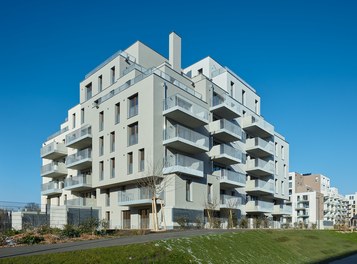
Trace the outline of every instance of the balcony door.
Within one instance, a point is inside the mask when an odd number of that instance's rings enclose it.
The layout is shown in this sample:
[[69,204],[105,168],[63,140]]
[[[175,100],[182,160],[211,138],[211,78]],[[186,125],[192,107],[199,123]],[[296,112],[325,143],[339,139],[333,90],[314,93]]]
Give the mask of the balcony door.
[[141,209],[139,210],[140,220],[140,228],[143,229],[149,229],[149,219],[150,209]]

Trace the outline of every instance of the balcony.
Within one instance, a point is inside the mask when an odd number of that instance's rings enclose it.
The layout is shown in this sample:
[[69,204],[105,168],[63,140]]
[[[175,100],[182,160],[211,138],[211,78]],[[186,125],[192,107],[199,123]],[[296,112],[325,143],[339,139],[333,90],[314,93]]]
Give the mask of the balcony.
[[206,152],[209,150],[208,137],[190,129],[183,126],[176,124],[178,125],[170,125],[164,132],[164,140],[163,144],[168,147],[174,148],[183,152],[195,154],[195,153]]
[[78,198],[70,199],[66,201],[66,205],[70,207],[72,206],[85,207],[95,207],[97,203],[96,204],[96,199],[90,198],[86,198],[80,197]]
[[263,138],[269,137],[274,135],[274,127],[263,119],[253,116],[245,116],[243,120],[243,129],[252,135]]
[[[136,188],[138,189],[134,189],[123,191],[119,191],[119,200],[118,202],[119,206],[128,206],[133,207],[137,206],[150,205],[152,204],[153,192],[148,188]],[[158,197],[163,197],[164,193],[161,193]],[[156,202],[159,203],[159,201]]]
[[229,145],[225,144],[219,144],[221,145],[216,145],[212,147],[209,154],[212,160],[219,163],[226,165],[230,165],[235,164],[242,162],[242,151],[238,149],[236,149]]
[[220,178],[220,186],[223,188],[229,188],[244,187],[246,184],[246,175],[242,173],[234,171],[227,170],[225,169],[220,169],[222,170],[215,171],[211,174]]
[[173,173],[180,174],[184,174],[199,177],[203,177],[204,167],[203,161],[194,158],[179,154],[172,154],[165,157],[165,161],[163,170],[163,174],[169,174]]
[[242,197],[238,197],[229,195],[221,194],[220,197],[220,207],[221,209],[225,208],[230,209],[238,209],[242,207]]
[[271,213],[273,210],[273,203],[271,202],[270,202],[258,200],[254,201],[248,201],[245,208],[247,213]]
[[63,157],[67,155],[67,149],[63,143],[53,142],[50,143],[46,145],[41,148],[41,157],[44,158],[54,160]]
[[44,177],[49,177],[53,178],[60,177],[66,175],[67,175],[67,169],[64,163],[60,162],[51,162],[51,163],[44,165],[41,169],[41,176]]
[[297,217],[300,218],[305,218],[309,217],[309,213],[305,211],[306,212],[302,211],[304,212],[297,214]]
[[66,178],[64,184],[64,189],[66,190],[77,191],[81,191],[86,190],[92,188],[92,176],[90,175],[81,175],[83,174],[75,176],[74,177]]
[[242,130],[240,126],[239,125],[225,119],[221,119],[210,123],[209,125],[209,129],[210,133],[214,138],[224,142],[233,142],[241,139],[242,137]]
[[267,161],[257,158],[255,159],[247,160],[246,165],[246,171],[250,174],[256,176],[266,176],[274,174],[274,163],[271,161]]
[[62,182],[54,181],[50,181],[50,182],[42,184],[41,191],[41,195],[45,196],[57,195],[62,194],[63,183]]
[[163,115],[169,118],[185,124],[189,127],[194,128],[208,124],[208,111],[204,108],[194,103],[188,99],[180,95],[176,94],[176,95],[169,97],[163,101]]
[[82,149],[84,148],[92,145],[92,141],[91,126],[87,126],[89,125],[82,127],[66,135],[66,146],[69,147],[78,149]]
[[247,139],[246,144],[246,150],[251,156],[258,157],[265,157],[274,155],[274,146],[273,142],[269,142],[262,139],[258,137],[254,138],[251,138]]
[[214,95],[213,98],[212,102],[212,106],[210,109],[211,112],[223,118],[229,119],[233,119],[242,116],[242,109],[240,104],[227,94],[223,94],[225,95]]
[[255,179],[253,180],[248,180],[246,183],[246,192],[250,194],[251,195],[273,195],[274,193],[274,186],[273,182],[266,181]]
[[66,160],[66,164],[67,168],[78,170],[80,170],[88,168],[92,166],[92,161],[91,152],[92,150],[88,148],[77,152],[76,154],[69,155]]
[[278,205],[274,205],[274,206],[273,210],[272,215],[291,215],[292,213],[292,207],[293,206],[284,204],[280,204]]

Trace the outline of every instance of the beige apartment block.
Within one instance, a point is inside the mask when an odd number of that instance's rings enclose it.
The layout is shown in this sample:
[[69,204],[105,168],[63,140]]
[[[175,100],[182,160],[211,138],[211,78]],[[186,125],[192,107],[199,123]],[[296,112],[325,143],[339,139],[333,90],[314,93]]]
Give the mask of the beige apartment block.
[[293,210],[290,219],[287,220],[293,225],[299,225],[301,222],[303,226],[310,227],[316,225],[316,228],[323,229],[330,229],[335,226],[333,225],[346,224],[348,203],[344,196],[339,193],[337,188],[330,186],[330,179],[324,175],[318,174],[301,174],[293,172],[289,172],[289,193],[290,197],[289,201],[292,205]]
[[356,226],[357,226],[357,212],[356,207],[357,195],[357,191],[355,194],[351,194],[345,195],[345,199],[346,199],[348,204],[347,207],[347,216],[351,225]]
[[227,226],[229,214],[237,221],[246,216],[251,224],[254,218],[268,218],[272,227],[280,227],[284,215],[291,214],[291,207],[284,202],[288,199],[289,146],[284,137],[275,131],[274,126],[262,118],[260,106],[261,99],[253,88],[233,72],[209,57],[183,69],[181,65],[181,37],[172,32],[169,37],[169,60],[138,40],[125,50],[116,53],[86,75],[80,85],[80,102],[69,110],[60,130],[45,141],[41,149],[43,164],[41,169],[42,185],[41,197],[50,215],[51,225],[60,227],[69,222],[91,215],[109,221],[110,228],[139,229],[155,228],[155,215],[152,209],[156,208],[159,228],[176,228],[180,220],[185,219],[191,225],[207,221],[207,216],[212,214],[219,219],[222,227]]

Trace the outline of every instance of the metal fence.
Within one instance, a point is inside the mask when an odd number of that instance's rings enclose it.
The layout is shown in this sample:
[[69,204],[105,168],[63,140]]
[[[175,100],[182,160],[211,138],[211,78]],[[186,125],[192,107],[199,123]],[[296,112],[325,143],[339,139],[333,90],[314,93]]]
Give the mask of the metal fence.
[[67,222],[68,224],[77,226],[82,224],[91,219],[99,220],[99,211],[98,209],[86,208],[68,208],[67,215]]

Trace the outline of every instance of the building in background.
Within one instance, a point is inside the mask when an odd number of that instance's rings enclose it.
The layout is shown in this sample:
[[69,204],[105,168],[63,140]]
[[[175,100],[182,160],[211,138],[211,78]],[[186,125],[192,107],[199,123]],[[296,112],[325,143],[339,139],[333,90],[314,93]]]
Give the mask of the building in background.
[[294,172],[289,172],[289,193],[292,206],[291,225],[301,225],[307,227],[315,227],[319,229],[329,229],[334,227],[334,225],[343,225],[347,224],[348,215],[347,214],[347,201],[343,195],[339,194],[338,189],[330,186],[330,179],[324,175],[318,174],[301,174]]
[[288,197],[289,146],[284,137],[276,132],[273,126],[262,117],[260,107],[261,99],[253,88],[228,68],[208,57],[184,69],[181,68],[181,37],[171,32],[169,39],[169,59],[164,57],[144,44],[138,41],[124,51],[119,51],[86,75],[80,86],[80,102],[70,109],[58,132],[48,138],[42,146],[41,155],[43,164],[41,169],[42,185],[41,202],[49,207],[51,225],[59,227],[84,215],[95,215],[108,221],[111,228],[154,228],[155,226],[173,228],[183,219],[193,224],[213,215],[220,219],[220,223],[227,226],[230,215],[236,222],[246,215],[252,227],[255,219],[270,219],[271,227],[280,227],[284,215],[291,213],[291,207],[285,203]]
[[357,215],[356,209],[357,191],[355,194],[351,194],[345,195],[345,198],[348,202],[347,212],[348,218],[350,221],[350,223],[351,225],[356,227],[357,225],[357,219],[356,221]]

